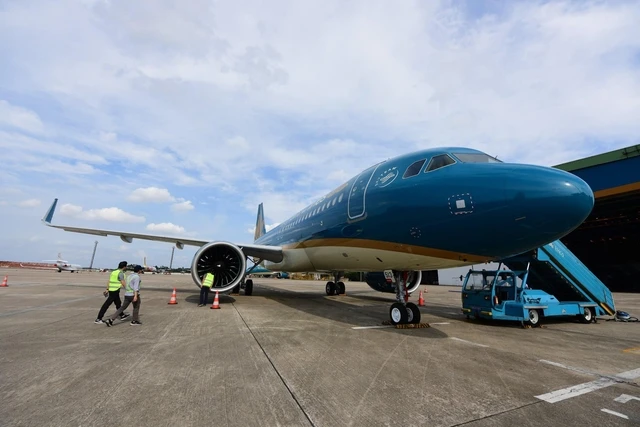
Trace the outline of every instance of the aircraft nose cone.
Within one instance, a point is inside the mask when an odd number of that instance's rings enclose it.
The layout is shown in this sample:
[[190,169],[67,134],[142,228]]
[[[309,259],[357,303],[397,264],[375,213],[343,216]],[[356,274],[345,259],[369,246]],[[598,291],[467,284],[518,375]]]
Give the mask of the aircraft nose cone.
[[506,195],[521,216],[516,219],[516,223],[521,222],[522,226],[535,228],[542,235],[554,237],[553,241],[559,239],[580,225],[590,214],[594,205],[594,193],[587,183],[580,178],[570,173],[556,169],[533,166],[526,166],[521,169],[518,174],[507,182]]

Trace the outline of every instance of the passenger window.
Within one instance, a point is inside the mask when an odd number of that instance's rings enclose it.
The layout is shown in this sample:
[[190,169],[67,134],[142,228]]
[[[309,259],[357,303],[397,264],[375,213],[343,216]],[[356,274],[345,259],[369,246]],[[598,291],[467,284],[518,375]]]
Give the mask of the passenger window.
[[426,160],[427,159],[424,159],[417,161],[410,165],[406,170],[403,176],[403,179],[412,177],[419,174]]
[[429,172],[449,165],[455,163],[455,162],[451,157],[446,154],[436,156],[430,161],[428,166],[425,172]]

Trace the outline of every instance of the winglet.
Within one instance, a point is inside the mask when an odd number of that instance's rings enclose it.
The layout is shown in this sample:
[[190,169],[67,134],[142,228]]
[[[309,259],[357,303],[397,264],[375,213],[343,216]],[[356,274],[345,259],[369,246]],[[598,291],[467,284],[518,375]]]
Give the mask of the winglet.
[[257,215],[255,231],[254,236],[254,241],[258,240],[258,239],[266,233],[266,232],[263,209],[263,205],[261,202],[258,207],[258,211]]
[[51,225],[51,223],[53,216],[58,200],[57,197],[53,202],[51,206],[45,215],[42,219],[43,222],[47,225]]

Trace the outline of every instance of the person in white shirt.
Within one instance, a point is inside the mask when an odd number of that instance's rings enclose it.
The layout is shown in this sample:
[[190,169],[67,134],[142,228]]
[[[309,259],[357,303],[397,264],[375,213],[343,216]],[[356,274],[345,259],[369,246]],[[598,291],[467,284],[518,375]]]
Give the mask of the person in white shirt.
[[142,269],[141,265],[136,265],[133,270],[133,274],[127,276],[125,290],[124,301],[121,307],[110,317],[105,322],[108,327],[113,326],[113,321],[127,308],[129,304],[133,304],[133,318],[129,325],[139,325],[143,324],[139,320],[139,311],[141,303],[140,296],[140,285],[141,281],[139,273]]

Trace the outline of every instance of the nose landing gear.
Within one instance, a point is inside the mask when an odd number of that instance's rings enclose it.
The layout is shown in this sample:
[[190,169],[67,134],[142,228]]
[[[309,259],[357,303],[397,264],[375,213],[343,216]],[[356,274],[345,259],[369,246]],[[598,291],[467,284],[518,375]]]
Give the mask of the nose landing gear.
[[391,324],[395,325],[402,324],[419,324],[421,319],[421,314],[417,305],[408,301],[409,295],[407,284],[411,282],[414,272],[410,271],[389,272],[385,271],[385,276],[387,277],[391,276],[392,280],[395,279],[396,287],[396,302],[391,305],[389,313]]

